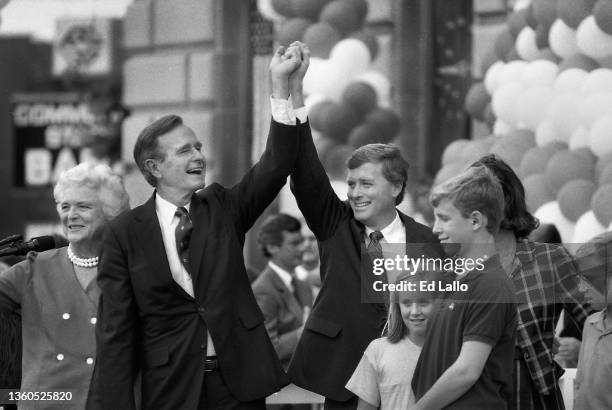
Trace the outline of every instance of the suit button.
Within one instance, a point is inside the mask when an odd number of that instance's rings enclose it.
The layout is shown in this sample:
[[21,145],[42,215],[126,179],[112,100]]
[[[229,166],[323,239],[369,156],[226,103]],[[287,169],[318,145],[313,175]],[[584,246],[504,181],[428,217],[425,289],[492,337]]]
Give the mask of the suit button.
[[89,357],[86,359],[86,363],[89,365],[92,365],[94,361],[93,358]]
[[70,314],[68,313],[64,313],[63,312],[62,317],[64,320],[68,320],[70,318]]
[[56,357],[58,361],[62,361],[64,359],[64,355],[60,353],[60,355],[59,353]]
[[200,348],[203,350],[206,349],[206,345],[205,344],[201,344]]

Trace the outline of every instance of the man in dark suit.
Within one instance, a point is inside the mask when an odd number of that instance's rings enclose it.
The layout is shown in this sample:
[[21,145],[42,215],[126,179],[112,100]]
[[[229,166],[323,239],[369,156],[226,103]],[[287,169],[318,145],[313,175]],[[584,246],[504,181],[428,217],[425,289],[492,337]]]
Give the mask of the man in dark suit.
[[[325,408],[356,408],[358,398],[344,387],[358,363],[366,347],[373,339],[381,336],[386,317],[386,305],[362,299],[362,292],[380,301],[381,294],[372,295],[373,275],[368,254],[386,242],[406,244],[406,255],[414,258],[443,256],[442,248],[429,228],[416,222],[396,209],[403,197],[407,176],[407,164],[402,158],[398,148],[387,144],[372,144],[357,149],[348,160],[348,202],[343,202],[337,197],[318,158],[309,127],[301,128],[300,152],[295,170],[292,174],[292,190],[309,226],[318,240],[320,249],[322,286],[289,367],[288,374],[292,383],[325,396]],[[293,107],[301,107],[301,83],[290,79]],[[304,110],[295,110],[296,117],[305,123]]]
[[[243,252],[245,234],[283,186],[296,160],[300,126],[278,123],[274,111],[267,147],[260,160],[234,187],[227,189],[215,183],[204,188],[205,162],[197,136],[176,115],[163,117],[142,131],[134,149],[135,160],[148,182],[156,188],[149,201],[115,219],[106,232],[98,279],[101,292],[96,330],[97,358],[88,401],[88,409],[134,409],[134,382],[138,373],[142,375],[141,397],[143,409],[160,409],[265,408],[265,398],[288,383],[268,337],[245,271]],[[296,70],[302,79],[308,65],[308,54],[301,63],[299,51],[281,49],[273,57],[270,66],[273,98],[288,99],[288,75]]]
[[301,223],[295,218],[286,214],[277,214],[269,217],[262,225],[258,235],[258,242],[264,256],[269,258],[269,263],[253,284],[253,289],[256,300],[263,313],[266,328],[282,365],[286,369],[302,332],[305,320],[312,306],[313,296],[310,286],[305,282],[297,278],[295,269],[301,262],[304,249],[304,239],[301,233]]

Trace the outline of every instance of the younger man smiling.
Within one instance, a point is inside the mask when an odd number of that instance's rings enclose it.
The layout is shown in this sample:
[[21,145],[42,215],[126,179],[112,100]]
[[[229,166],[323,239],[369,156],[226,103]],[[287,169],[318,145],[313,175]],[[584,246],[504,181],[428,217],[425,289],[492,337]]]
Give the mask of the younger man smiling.
[[434,208],[435,221],[433,232],[437,235],[449,256],[466,259],[484,259],[484,270],[476,269],[453,278],[469,286],[467,291],[447,292],[429,323],[425,342],[412,381],[412,385],[417,401],[415,409],[507,409],[507,395],[512,386],[511,373],[514,357],[514,344],[517,319],[514,287],[501,267],[499,257],[495,253],[494,235],[498,230],[503,214],[503,192],[498,180],[484,167],[475,167],[434,188],[431,197],[431,203]]

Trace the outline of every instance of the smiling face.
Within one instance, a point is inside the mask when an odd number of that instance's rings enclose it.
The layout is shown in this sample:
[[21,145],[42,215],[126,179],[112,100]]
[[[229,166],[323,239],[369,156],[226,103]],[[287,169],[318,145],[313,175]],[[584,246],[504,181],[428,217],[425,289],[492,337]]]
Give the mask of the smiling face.
[[205,159],[201,151],[202,145],[192,130],[188,126],[181,125],[158,138],[158,151],[163,159],[148,159],[151,172],[157,180],[156,188],[163,197],[170,200],[180,197],[190,197],[192,193],[205,186],[205,172],[206,164]]
[[61,197],[57,203],[57,209],[65,235],[69,242],[77,248],[89,247],[101,241],[102,229],[107,219],[103,211],[98,192],[90,188],[75,185],[73,186],[67,186],[62,192]]
[[448,256],[463,256],[467,253],[475,239],[475,233],[472,217],[465,217],[454,205],[449,199],[442,199],[434,209],[435,222],[433,228],[433,233],[437,235],[445,251]]
[[392,183],[386,179],[383,173],[383,164],[369,162],[353,169],[349,169],[347,178],[349,203],[356,219],[368,227],[375,230],[380,230],[384,228],[393,221],[397,212],[395,206],[395,199],[401,191],[401,185]]
[[421,340],[425,337],[425,333],[428,320],[433,310],[433,304],[431,300],[425,299],[412,300],[410,294],[405,294],[399,297],[399,306],[402,319],[408,330],[408,334],[411,339]]

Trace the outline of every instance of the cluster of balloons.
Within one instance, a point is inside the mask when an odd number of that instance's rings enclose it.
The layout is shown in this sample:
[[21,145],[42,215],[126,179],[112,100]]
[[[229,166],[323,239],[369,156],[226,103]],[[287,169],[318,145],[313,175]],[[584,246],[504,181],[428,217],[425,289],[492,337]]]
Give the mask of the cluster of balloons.
[[612,230],[612,86],[612,0],[524,0],[516,3],[514,11],[483,62],[484,81],[474,84],[466,97],[465,108],[474,119],[485,122],[491,126],[494,136],[475,141],[459,140],[446,147],[438,179],[446,178],[483,153],[495,153],[508,162],[523,180],[529,208],[542,222],[555,224],[564,241],[582,242],[606,230]]
[[268,19],[275,21],[277,42],[286,45],[298,40],[307,44],[311,52],[310,66],[304,81],[304,89],[311,126],[315,135],[315,143],[324,166],[332,178],[344,179],[345,161],[355,148],[372,142],[389,142],[397,136],[400,128],[400,119],[391,108],[391,84],[385,75],[372,69],[371,65],[379,50],[378,41],[375,35],[363,27],[369,6],[365,0],[258,0],[259,11]]

